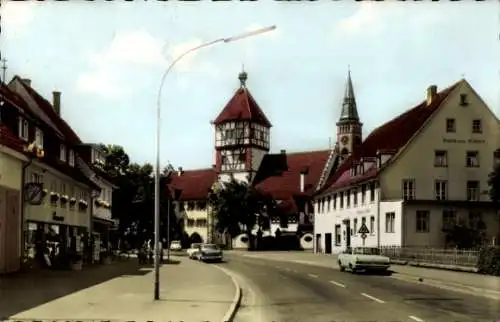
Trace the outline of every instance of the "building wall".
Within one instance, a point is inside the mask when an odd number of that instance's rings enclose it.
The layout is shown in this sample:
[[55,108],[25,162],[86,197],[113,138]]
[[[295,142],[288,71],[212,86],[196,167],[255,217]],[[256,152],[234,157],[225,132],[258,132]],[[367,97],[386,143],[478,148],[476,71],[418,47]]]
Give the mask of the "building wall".
[[[423,200],[435,200],[435,180],[448,180],[448,200],[466,200],[466,181],[471,180],[480,180],[481,201],[488,201],[487,188],[487,178],[493,167],[493,151],[499,147],[500,127],[497,119],[483,102],[466,83],[462,83],[434,115],[407,147],[381,175],[380,182],[383,193],[383,199],[393,200],[402,198],[402,179],[409,178],[415,179],[416,187],[416,199]],[[465,168],[466,151],[479,150],[479,156],[480,168]],[[448,167],[434,167],[434,154],[436,150],[446,150]],[[473,119],[482,119],[483,133],[472,133],[472,123]],[[446,119],[455,119],[456,133],[446,133]],[[468,94],[469,106],[460,106],[460,93]]]
[[[25,182],[34,182],[34,175],[42,176],[44,185],[44,189],[47,189],[47,194],[41,205],[32,205],[25,203],[25,220],[32,221],[38,221],[61,225],[69,225],[90,228],[90,203],[89,188],[80,183],[53,169],[39,163],[30,165],[26,170],[25,177]],[[59,201],[53,205],[50,200],[50,192],[68,195],[69,198],[73,197],[77,198],[77,202],[74,207],[70,208],[69,202],[63,205]],[[89,207],[84,211],[80,211],[78,207],[78,200],[84,199],[88,203]],[[59,217],[65,218],[62,221],[58,220],[54,220],[54,214]]]
[[[112,205],[112,198],[113,188],[110,184],[103,180],[99,180],[99,187],[101,188],[101,192],[99,198],[103,201],[107,202],[110,206]],[[95,205],[91,208],[93,208],[93,216],[102,219],[107,220],[111,220],[112,218],[111,208],[100,207],[96,207]]]
[[[4,152],[0,149],[0,185],[9,188],[17,190],[21,190],[22,182],[21,180],[23,163],[20,158],[15,158],[15,152]],[[20,153],[18,157],[21,157]]]
[[[398,200],[394,201],[382,201],[380,204],[380,246],[401,246],[402,244],[404,232],[403,227],[403,205],[402,200]],[[389,219],[394,213],[393,220]]]
[[188,202],[184,202],[184,210],[183,214],[184,220],[184,229],[187,234],[191,237],[195,232],[201,237],[203,242],[207,242],[208,238],[208,229],[209,219],[208,221],[209,208],[207,207],[202,208],[197,206],[195,201],[194,209],[188,209]]
[[[248,182],[248,176],[249,172],[245,171],[241,172],[233,172],[232,174],[237,181],[246,182]],[[219,181],[222,182],[229,182],[231,177],[231,174],[229,173],[223,173],[219,174]]]
[[[403,243],[407,246],[430,246],[440,248],[445,247],[445,235],[442,230],[443,226],[443,218],[442,214],[443,210],[449,208],[439,205],[404,205],[404,214],[405,218],[404,223],[405,235]],[[500,224],[496,212],[492,209],[485,209],[481,211],[482,217],[487,227],[486,236],[488,242],[492,244],[500,231]],[[417,232],[417,221],[416,214],[417,210],[426,210],[430,212],[429,232]],[[453,209],[457,211],[457,216],[467,220],[470,209],[469,207],[453,207]]]

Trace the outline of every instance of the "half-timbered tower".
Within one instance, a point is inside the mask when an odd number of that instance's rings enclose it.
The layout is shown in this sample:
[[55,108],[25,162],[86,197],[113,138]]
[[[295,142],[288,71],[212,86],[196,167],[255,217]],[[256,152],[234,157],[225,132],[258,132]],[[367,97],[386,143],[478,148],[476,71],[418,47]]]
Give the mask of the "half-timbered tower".
[[269,152],[270,144],[270,132],[271,124],[260,107],[250,93],[246,85],[247,73],[243,71],[239,74],[240,87],[233,96],[218,116],[213,122],[215,133],[215,163],[219,176],[219,181],[228,181],[231,174],[238,180],[252,181],[265,155]]

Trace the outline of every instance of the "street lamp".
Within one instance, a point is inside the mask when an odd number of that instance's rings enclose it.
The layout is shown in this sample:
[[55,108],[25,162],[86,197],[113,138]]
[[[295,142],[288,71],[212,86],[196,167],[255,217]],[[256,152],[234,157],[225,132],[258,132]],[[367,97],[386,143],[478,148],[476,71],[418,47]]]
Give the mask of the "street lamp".
[[[167,76],[174,66],[185,56],[200,49],[220,43],[227,43],[237,41],[249,37],[275,30],[277,26],[272,26],[252,31],[248,32],[232,37],[222,38],[199,45],[186,51],[173,60],[162,76],[157,98],[156,123],[156,156],[155,175],[154,222],[154,243],[155,253],[154,296],[154,300],[159,300],[159,273],[160,259],[159,252],[160,210],[160,162],[160,141],[161,101],[161,97],[163,85]],[[168,231],[171,227],[167,227]]]

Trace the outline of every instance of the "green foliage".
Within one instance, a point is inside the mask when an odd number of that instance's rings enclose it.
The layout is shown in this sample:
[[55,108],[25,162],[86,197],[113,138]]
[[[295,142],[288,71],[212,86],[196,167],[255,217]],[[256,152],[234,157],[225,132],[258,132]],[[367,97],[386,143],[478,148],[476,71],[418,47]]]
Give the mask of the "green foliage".
[[484,247],[480,250],[478,264],[478,268],[480,273],[489,275],[500,276],[500,247]]
[[208,204],[210,205],[215,218],[215,229],[220,233],[228,233],[233,239],[244,230],[249,236],[252,229],[256,225],[262,228],[265,222],[269,222],[269,215],[274,209],[275,204],[272,198],[262,193],[246,182],[242,182],[237,180],[232,177],[230,181],[218,188],[210,191],[208,198]]
[[[489,176],[488,184],[490,188],[489,192],[491,200],[499,205],[500,201],[500,164],[497,164],[494,169],[492,173]],[[496,153],[500,154],[500,148]]]
[[[128,241],[132,247],[136,247],[146,240],[153,237],[154,215],[154,185],[153,166],[148,163],[142,165],[135,163],[130,163],[129,157],[123,147],[115,145],[107,145],[101,144],[100,147],[104,151],[106,159],[103,168],[104,172],[110,177],[119,188],[114,191],[113,198],[112,216],[120,220],[119,234]],[[176,218],[173,203],[168,201],[168,194],[166,190],[166,180],[168,180],[169,171],[164,170],[160,178],[160,198],[161,238],[166,238],[167,232],[167,215],[169,212],[170,218],[170,241],[181,236],[182,230],[180,223]]]
[[460,249],[468,249],[477,248],[484,244],[486,237],[486,225],[482,220],[478,220],[480,221],[475,222],[470,225],[466,225],[464,221],[460,221],[444,230],[447,244],[452,245]]

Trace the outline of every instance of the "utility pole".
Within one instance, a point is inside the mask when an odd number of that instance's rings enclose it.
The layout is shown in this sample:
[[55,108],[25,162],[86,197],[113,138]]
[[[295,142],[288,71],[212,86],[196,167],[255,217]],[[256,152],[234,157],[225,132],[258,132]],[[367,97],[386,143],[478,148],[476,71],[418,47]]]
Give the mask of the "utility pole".
[[1,81],[4,83],[6,82],[6,80],[7,60],[4,58],[3,58],[0,60],[1,64],[2,73],[2,77]]

